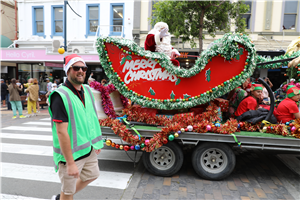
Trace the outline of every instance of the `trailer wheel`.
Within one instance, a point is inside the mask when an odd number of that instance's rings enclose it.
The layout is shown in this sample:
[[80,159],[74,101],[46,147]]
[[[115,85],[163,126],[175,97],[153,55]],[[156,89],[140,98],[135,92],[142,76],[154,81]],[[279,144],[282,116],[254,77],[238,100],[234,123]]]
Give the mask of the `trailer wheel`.
[[146,169],[151,173],[155,175],[162,176],[171,176],[178,172],[182,166],[183,162],[183,158],[184,158],[182,149],[181,148],[176,142],[168,142],[168,143],[164,145],[152,152],[144,152],[143,157],[143,162]]
[[194,169],[198,175],[205,179],[214,180],[218,180],[223,179],[229,175],[230,175],[234,168],[236,163],[235,155],[232,150],[228,145],[220,143],[212,143],[208,142],[200,145],[195,148],[192,155],[192,163]]

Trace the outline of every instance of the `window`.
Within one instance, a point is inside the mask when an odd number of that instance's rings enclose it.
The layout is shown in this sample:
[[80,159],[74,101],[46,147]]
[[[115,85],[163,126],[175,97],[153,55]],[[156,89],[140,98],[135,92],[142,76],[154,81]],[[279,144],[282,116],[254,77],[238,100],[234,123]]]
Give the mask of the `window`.
[[298,1],[291,1],[287,0],[289,1],[285,1],[284,13],[283,28],[284,29],[286,29],[295,30],[296,18],[297,17]]
[[33,29],[33,35],[37,35],[44,36],[44,11],[43,6],[39,6],[41,7],[33,7],[33,25],[32,23]]
[[124,5],[122,4],[111,4],[111,34],[109,35],[119,35],[121,36],[123,32],[123,13]]
[[99,4],[88,4],[87,7],[86,17],[87,21],[86,20],[87,25],[86,38],[87,36],[88,35],[95,35],[96,32],[99,24]]
[[252,5],[252,1],[246,1],[243,3],[249,6],[249,11],[247,13],[243,14],[243,18],[245,18],[246,24],[246,29],[250,29],[251,21],[251,17]]
[[52,35],[57,36],[62,36],[63,34],[63,17],[64,15],[63,10],[63,6],[52,6]]

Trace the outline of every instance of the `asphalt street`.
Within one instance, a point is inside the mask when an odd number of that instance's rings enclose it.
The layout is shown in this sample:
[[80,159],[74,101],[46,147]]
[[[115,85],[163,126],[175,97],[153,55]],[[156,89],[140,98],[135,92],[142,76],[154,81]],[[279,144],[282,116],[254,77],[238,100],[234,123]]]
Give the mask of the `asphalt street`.
[[[129,152],[130,159],[125,152],[109,147],[104,147],[98,158],[101,175],[96,181],[82,191],[75,195],[75,199],[231,199],[300,199],[300,155],[287,152],[281,152],[254,150],[239,149],[235,151],[237,163],[235,168],[231,175],[224,180],[212,181],[202,179],[193,170],[190,157],[192,151],[186,150],[184,164],[178,173],[171,177],[163,177],[155,176],[146,171],[140,158],[142,153],[137,154],[138,162],[135,166],[131,160],[134,156],[134,152]],[[42,110],[37,116],[24,119],[11,119],[13,113],[2,108],[1,113],[1,199],[50,199],[52,195],[59,193],[60,187],[58,176],[54,171],[52,156],[52,138],[50,117],[47,110]]]

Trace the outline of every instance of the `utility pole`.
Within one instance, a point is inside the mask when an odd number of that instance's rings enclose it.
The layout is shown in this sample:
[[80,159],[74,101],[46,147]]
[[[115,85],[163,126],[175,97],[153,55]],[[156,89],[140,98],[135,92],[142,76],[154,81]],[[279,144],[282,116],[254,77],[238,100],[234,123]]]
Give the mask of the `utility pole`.
[[63,18],[64,22],[63,28],[64,34],[64,49],[66,53],[67,51],[67,29],[66,27],[67,23],[66,21],[67,9],[66,9],[68,2],[67,0],[64,0],[64,7],[63,11],[64,15],[64,20]]
[[64,40],[64,45],[62,49],[62,45],[58,50],[58,52],[61,54],[65,54],[63,53],[67,52],[67,16],[66,18],[67,14],[67,5],[69,6],[74,13],[80,17],[82,17],[74,11],[70,5],[67,0],[64,0],[64,4],[63,13],[64,14],[63,19],[64,23],[63,24]]

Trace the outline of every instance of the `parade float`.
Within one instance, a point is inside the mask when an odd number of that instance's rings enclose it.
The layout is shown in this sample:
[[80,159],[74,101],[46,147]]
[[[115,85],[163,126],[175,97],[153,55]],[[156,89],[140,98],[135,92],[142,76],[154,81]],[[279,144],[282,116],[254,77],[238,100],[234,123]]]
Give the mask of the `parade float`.
[[[300,55],[299,51],[291,54],[269,59],[257,56],[254,45],[247,35],[235,33],[228,33],[222,38],[214,42],[209,49],[205,50],[196,61],[194,66],[188,69],[174,66],[167,55],[162,53],[146,51],[131,40],[108,37],[98,37],[97,42],[97,48],[101,64],[111,84],[104,86],[95,81],[90,84],[94,91],[99,120],[106,145],[124,151],[143,151],[143,162],[148,171],[156,175],[169,176],[176,174],[180,169],[184,160],[183,147],[188,147],[193,150],[192,163],[197,174],[206,179],[216,180],[225,178],[233,171],[236,162],[233,148],[242,148],[295,151],[300,152],[300,120],[285,124],[268,124],[268,117],[262,122],[258,124],[251,124],[247,122],[239,122],[235,119],[222,120],[222,112],[228,112],[228,100],[218,98],[239,86],[252,75],[255,68],[264,68],[275,69],[287,64],[291,59]],[[120,143],[114,143],[111,139],[116,137],[121,139]],[[267,84],[260,79],[259,81],[273,94]],[[271,96],[271,103],[270,114],[272,114],[274,103]],[[130,105],[128,99],[135,104]]]

